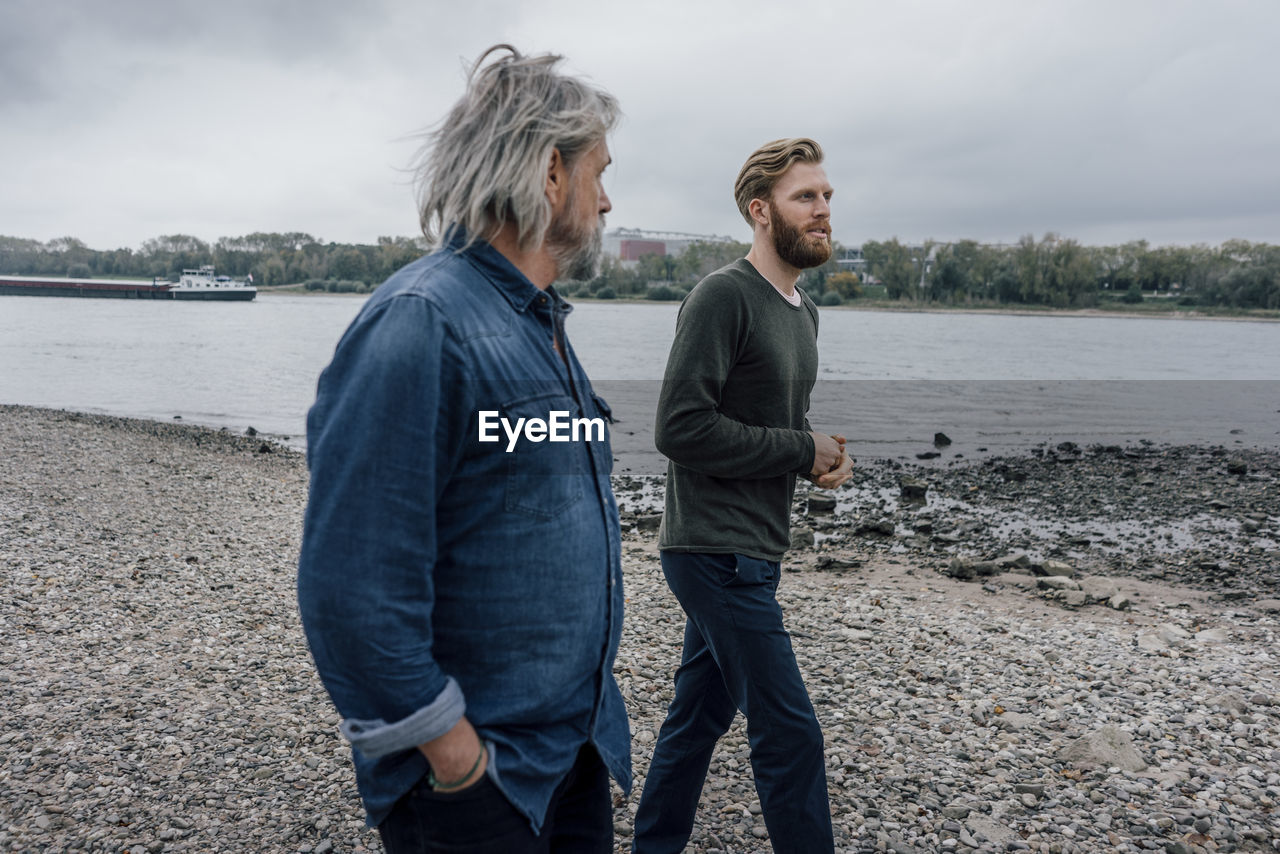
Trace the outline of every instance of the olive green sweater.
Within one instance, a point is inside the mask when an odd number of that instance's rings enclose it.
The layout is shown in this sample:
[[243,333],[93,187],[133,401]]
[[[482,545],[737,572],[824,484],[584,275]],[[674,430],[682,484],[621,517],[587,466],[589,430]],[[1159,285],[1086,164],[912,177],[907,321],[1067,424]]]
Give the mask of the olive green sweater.
[[669,459],[665,508],[658,548],[678,552],[738,553],[765,560],[780,561],[790,544],[790,512],[796,476],[811,471],[815,451],[806,416],[817,371],[818,309],[805,294],[799,307],[792,307],[744,257],[703,279],[688,295],[681,306],[658,405],[655,432],[656,448]]

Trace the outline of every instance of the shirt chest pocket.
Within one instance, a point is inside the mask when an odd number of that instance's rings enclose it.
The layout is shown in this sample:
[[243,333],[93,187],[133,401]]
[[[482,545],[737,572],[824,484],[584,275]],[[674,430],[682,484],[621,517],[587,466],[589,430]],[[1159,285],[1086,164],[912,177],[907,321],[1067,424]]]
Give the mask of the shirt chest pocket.
[[503,429],[516,438],[509,445],[505,491],[505,507],[508,511],[551,520],[563,514],[582,498],[590,474],[587,443],[595,438],[594,424],[581,413],[573,399],[564,395],[547,394],[512,401],[501,408],[507,426]]

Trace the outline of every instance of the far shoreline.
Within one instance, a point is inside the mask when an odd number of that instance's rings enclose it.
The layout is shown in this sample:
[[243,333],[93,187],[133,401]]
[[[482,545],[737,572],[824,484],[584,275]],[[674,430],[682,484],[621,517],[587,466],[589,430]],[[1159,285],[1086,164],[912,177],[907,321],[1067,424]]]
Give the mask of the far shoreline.
[[1251,310],[1234,310],[1230,313],[1205,313],[1199,310],[1180,311],[1176,310],[1129,311],[1106,308],[1051,308],[978,307],[958,306],[898,306],[879,304],[846,304],[839,306],[822,306],[822,308],[871,312],[902,313],[959,314],[1048,317],[1148,319],[1201,321],[1205,320],[1262,322],[1273,323],[1280,322],[1280,313],[1265,309]]
[[[862,312],[936,314],[965,314],[1044,317],[1155,319],[1166,320],[1220,320],[1280,323],[1280,312],[1264,309],[1234,309],[1227,313],[1206,313],[1201,310],[1150,310],[1126,311],[1122,309],[1080,308],[922,305],[916,304],[895,304],[876,301],[863,303],[855,301],[837,306],[818,306],[821,309]],[[599,299],[592,297],[572,297],[568,300],[573,303],[608,304],[669,304],[678,305],[680,301],[638,299],[634,298]]]
[[[1280,323],[1280,310],[1260,309],[1231,309],[1221,312],[1194,309],[1186,310],[1170,309],[1130,310],[1092,307],[1080,308],[989,306],[952,306],[933,304],[901,304],[882,301],[856,301],[836,306],[818,306],[823,309],[862,312],[991,315],[1045,317],[1146,319],[1204,321],[1235,321]],[[259,296],[283,294],[306,296],[332,296],[352,298],[366,298],[374,293],[334,292],[306,289],[299,285],[259,286]],[[608,299],[572,296],[566,299],[573,304],[666,305],[680,305],[680,300],[653,300],[631,297]]]

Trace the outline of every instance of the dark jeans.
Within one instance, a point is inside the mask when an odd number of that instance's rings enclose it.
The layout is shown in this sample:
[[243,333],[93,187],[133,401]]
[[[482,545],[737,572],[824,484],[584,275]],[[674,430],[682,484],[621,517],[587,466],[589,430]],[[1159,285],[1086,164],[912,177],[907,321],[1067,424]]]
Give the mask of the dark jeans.
[[515,810],[486,774],[480,782],[458,793],[438,793],[431,790],[424,779],[398,802],[378,829],[387,854],[584,854],[610,854],[613,849],[612,807],[607,772],[595,749],[588,744],[581,749],[574,766],[553,794],[540,835],[534,835],[527,819]]
[[816,854],[834,851],[822,735],[802,680],[776,598],[780,564],[738,555],[663,553],[660,558],[666,580],[687,614],[682,663],[675,676],[675,694],[659,735],[635,821],[635,854],[678,854],[690,838],[703,782],[718,738],[726,732],[739,709],[745,714],[756,788],[774,851]]

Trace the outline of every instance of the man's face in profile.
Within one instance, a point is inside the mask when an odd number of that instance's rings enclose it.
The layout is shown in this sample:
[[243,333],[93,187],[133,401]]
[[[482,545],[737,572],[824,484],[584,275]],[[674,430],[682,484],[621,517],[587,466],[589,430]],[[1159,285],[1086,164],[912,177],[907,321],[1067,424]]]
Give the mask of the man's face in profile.
[[819,266],[828,260],[832,251],[829,201],[833,192],[821,165],[801,162],[793,165],[775,186],[769,207],[770,233],[779,258],[796,269],[806,269]]
[[571,173],[568,198],[564,208],[551,224],[547,239],[551,253],[557,263],[558,277],[580,281],[593,278],[598,271],[606,213],[611,210],[611,203],[603,187],[602,174],[612,160],[606,142],[602,140],[579,158]]

